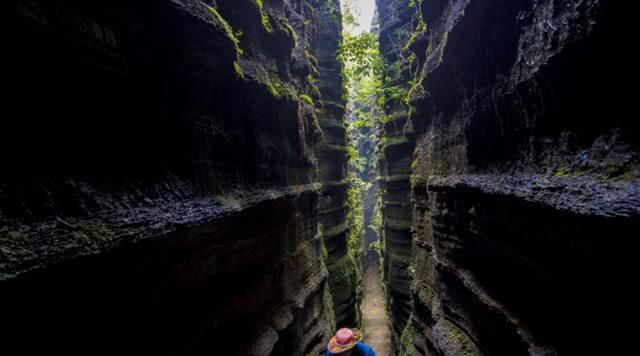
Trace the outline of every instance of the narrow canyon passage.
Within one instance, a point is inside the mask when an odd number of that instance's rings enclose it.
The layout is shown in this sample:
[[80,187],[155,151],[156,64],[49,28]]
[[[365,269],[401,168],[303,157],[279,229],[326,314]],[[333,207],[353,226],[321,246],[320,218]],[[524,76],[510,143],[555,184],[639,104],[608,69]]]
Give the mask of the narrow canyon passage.
[[[638,306],[634,285],[640,226],[640,121],[635,117],[634,62],[629,25],[635,23],[628,3],[612,0],[157,0],[151,1],[7,0],[10,34],[3,51],[4,115],[0,123],[0,337],[1,354],[302,356],[325,355],[338,328],[361,328],[364,340],[379,356],[492,356],[625,355],[635,353],[632,311]],[[355,356],[363,345],[346,343]]]
[[373,256],[369,257],[370,260],[366,264],[363,281],[364,285],[364,293],[362,309],[363,313],[363,324],[365,332],[364,341],[368,344],[372,346],[378,356],[391,356],[391,339],[390,324],[387,315],[384,292],[382,286],[382,279],[380,271],[380,266],[378,262],[378,256]]

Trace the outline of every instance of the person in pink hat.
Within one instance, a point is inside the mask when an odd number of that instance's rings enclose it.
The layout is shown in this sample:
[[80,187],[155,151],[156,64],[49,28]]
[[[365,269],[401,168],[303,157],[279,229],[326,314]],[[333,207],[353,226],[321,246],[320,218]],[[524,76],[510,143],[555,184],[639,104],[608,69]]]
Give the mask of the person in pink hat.
[[328,344],[326,355],[329,356],[333,355],[348,356],[375,356],[376,354],[370,346],[360,342],[363,337],[362,332],[357,329],[342,328],[337,331],[336,335],[331,338]]

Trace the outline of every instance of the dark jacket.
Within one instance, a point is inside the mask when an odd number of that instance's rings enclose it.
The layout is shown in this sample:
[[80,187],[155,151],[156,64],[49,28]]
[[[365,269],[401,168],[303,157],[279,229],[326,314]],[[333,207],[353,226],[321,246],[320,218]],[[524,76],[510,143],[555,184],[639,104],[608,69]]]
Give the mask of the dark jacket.
[[[369,346],[363,343],[359,342],[360,343],[357,343],[353,350],[352,355],[353,356],[376,356],[376,355],[372,348]],[[331,356],[335,355],[339,356],[341,354],[334,354],[327,350],[326,352],[326,356]]]

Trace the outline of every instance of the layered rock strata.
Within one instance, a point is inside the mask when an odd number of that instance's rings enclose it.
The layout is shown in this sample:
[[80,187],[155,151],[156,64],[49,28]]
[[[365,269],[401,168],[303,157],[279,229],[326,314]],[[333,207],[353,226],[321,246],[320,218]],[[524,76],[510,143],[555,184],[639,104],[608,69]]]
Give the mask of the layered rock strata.
[[327,10],[331,15],[318,27],[315,52],[320,72],[318,85],[321,95],[319,120],[324,136],[317,146],[319,161],[319,175],[322,186],[319,217],[327,254],[327,267],[329,271],[329,285],[335,309],[337,327],[356,327],[358,322],[358,297],[356,292],[359,284],[356,265],[350,254],[347,240],[350,226],[347,220],[348,208],[347,200],[348,182],[346,178],[347,143],[344,119],[345,110],[342,87],[341,66],[336,60],[336,56],[342,36],[342,28],[339,2],[330,2],[318,1],[319,4],[326,3]]
[[[58,352],[67,354],[92,353],[288,355],[314,353],[322,348],[335,325],[318,217],[332,199],[342,208],[340,163],[333,159],[335,176],[327,180],[323,156],[315,151],[323,136],[317,118],[320,107],[320,120],[340,118],[339,66],[332,52],[340,37],[323,33],[339,34],[339,8],[328,9],[322,1],[235,1],[87,2],[83,1],[11,1],[14,34],[7,52],[10,65],[5,77],[12,89],[7,110],[16,116],[0,123],[0,146],[3,175],[0,179],[0,303],[5,306],[3,338],[7,350],[17,347],[25,353]],[[340,140],[340,131],[325,125],[325,140]],[[347,314],[348,301],[337,304]],[[335,181],[336,195],[326,194]]]
[[626,94],[610,90],[619,86],[618,79],[625,76],[621,42],[616,39],[625,20],[625,8],[607,0],[547,1],[497,1],[454,0],[417,2],[415,22],[420,23],[407,45],[416,56],[417,66],[409,96],[412,108],[411,120],[417,132],[413,185],[413,263],[415,272],[411,321],[403,336],[402,352],[435,355],[485,354],[492,355],[619,354],[630,345],[616,342],[626,332],[615,327],[631,304],[625,282],[629,277],[632,240],[640,220],[640,194],[637,122],[623,113]]
[[411,165],[414,148],[414,131],[408,118],[409,108],[404,101],[411,76],[409,54],[403,47],[408,40],[413,28],[412,21],[413,9],[409,6],[410,0],[399,0],[395,1],[377,1],[379,16],[379,35],[380,51],[385,63],[385,77],[383,83],[386,100],[380,151],[382,155],[380,165],[380,182],[382,193],[383,231],[385,243],[384,258],[384,277],[388,293],[388,303],[393,329],[393,342],[397,343],[410,315],[411,309],[410,287],[411,283],[410,267],[411,259],[411,212],[410,185]]

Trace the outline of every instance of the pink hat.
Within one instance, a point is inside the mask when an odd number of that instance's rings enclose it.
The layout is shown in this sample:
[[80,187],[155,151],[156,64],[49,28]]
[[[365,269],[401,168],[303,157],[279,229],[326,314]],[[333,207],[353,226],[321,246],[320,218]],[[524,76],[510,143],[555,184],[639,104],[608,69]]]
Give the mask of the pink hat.
[[357,342],[361,341],[363,336],[359,330],[355,329],[342,328],[337,331],[336,335],[332,337],[328,345],[328,349],[331,353],[336,354],[342,353],[351,349],[357,344]]

